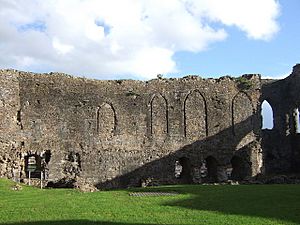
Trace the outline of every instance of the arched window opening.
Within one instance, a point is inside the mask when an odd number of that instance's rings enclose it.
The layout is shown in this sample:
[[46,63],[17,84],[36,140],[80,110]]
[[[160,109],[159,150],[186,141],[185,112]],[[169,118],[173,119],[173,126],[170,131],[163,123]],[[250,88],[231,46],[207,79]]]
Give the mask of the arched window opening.
[[206,158],[205,162],[207,170],[207,177],[206,175],[207,182],[218,182],[218,163],[216,159],[214,157],[210,156]]
[[297,108],[295,112],[296,112],[295,118],[295,122],[296,124],[295,123],[296,133],[299,134],[300,134],[300,121],[299,108]]
[[40,178],[42,169],[41,161],[41,157],[39,155],[35,154],[31,155],[25,156],[25,165],[26,177],[29,178],[29,172],[30,174],[30,178]]
[[273,129],[274,124],[273,121],[273,110],[271,106],[268,102],[269,101],[264,100],[262,103],[261,107],[262,123],[262,129]]
[[176,178],[181,180],[182,183],[191,183],[192,179],[191,172],[191,166],[189,158],[183,157],[178,160],[176,160],[175,165],[175,176]]
[[247,169],[245,161],[240,157],[236,156],[233,156],[231,160],[232,168],[231,175],[231,179],[234,180],[238,180],[236,181],[243,180],[247,175]]

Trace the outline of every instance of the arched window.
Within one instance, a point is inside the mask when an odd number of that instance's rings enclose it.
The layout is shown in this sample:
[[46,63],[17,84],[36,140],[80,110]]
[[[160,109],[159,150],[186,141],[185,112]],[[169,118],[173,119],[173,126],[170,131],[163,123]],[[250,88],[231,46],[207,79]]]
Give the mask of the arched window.
[[273,121],[273,110],[271,106],[268,102],[269,101],[264,100],[262,103],[261,107],[262,123],[262,129],[273,129],[274,124]]
[[299,134],[300,134],[300,119],[299,115],[300,117],[299,112],[299,108],[297,108],[295,112],[296,112],[295,119],[296,127],[295,125],[296,129],[296,133]]

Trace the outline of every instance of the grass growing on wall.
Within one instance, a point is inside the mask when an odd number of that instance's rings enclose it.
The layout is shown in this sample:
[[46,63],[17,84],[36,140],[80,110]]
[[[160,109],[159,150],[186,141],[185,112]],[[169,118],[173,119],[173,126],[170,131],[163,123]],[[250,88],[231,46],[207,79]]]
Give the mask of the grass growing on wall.
[[[166,186],[153,188],[94,192],[96,193],[82,193],[76,190],[68,189],[49,189],[41,190],[33,187],[23,186],[23,190],[19,191],[10,190],[13,182],[0,178],[0,224],[53,225],[70,225],[83,224],[87,225],[106,224],[125,224],[129,225],[138,224],[236,224],[300,224],[300,185],[239,185],[235,186],[189,185]],[[175,196],[145,197],[134,197],[127,195],[132,191],[175,191],[181,194]]]

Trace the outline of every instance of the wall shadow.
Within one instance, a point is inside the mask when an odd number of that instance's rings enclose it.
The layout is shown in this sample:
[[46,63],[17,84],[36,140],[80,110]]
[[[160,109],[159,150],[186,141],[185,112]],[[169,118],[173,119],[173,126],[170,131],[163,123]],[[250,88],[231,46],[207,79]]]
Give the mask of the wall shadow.
[[[181,184],[180,180],[175,178],[174,173],[174,167],[176,160],[177,160],[183,157],[190,159],[191,166],[201,166],[201,163],[209,156],[216,158],[220,167],[231,164],[231,160],[233,156],[240,156],[244,159],[248,157],[246,160],[250,167],[252,163],[250,157],[252,149],[259,148],[260,139],[255,138],[247,143],[237,151],[236,148],[249,133],[255,131],[260,133],[260,129],[254,129],[253,121],[257,120],[257,115],[254,114],[241,122],[227,128],[214,135],[204,138],[206,139],[195,141],[186,145],[176,151],[145,164],[142,166],[115,178],[101,183],[96,184],[97,188],[102,189],[123,188],[139,186],[141,185],[141,180],[149,178],[153,178],[155,180],[159,180],[159,184]],[[253,134],[257,136],[259,134]]]
[[[128,173],[106,182],[96,185],[100,188],[104,188],[125,187],[129,185],[138,185],[139,180],[137,178],[141,179],[147,177],[151,177],[163,180],[162,184],[172,184],[172,181],[168,180],[168,176],[173,176],[173,161],[181,157],[187,157],[191,159],[192,164],[209,156],[213,156],[217,158],[220,164],[229,163],[233,156],[247,154],[255,148],[260,148],[260,139],[256,139],[248,143],[238,151],[235,150],[236,148],[249,132],[256,131],[260,134],[256,136],[261,138],[261,130],[253,128],[253,121],[255,121],[257,115],[253,115],[243,121],[233,126],[235,131],[233,135],[233,127],[230,127],[218,133],[203,140],[196,141],[168,155],[144,165]],[[211,185],[205,187],[205,192],[200,195],[192,191],[182,189],[182,193],[192,194],[192,198],[185,200],[167,203],[166,205],[199,210],[216,211],[227,214],[251,216],[275,219],[300,223],[300,216],[296,211],[294,214],[287,211],[280,211],[280,207],[289,208],[289,201],[286,200],[286,196],[282,193],[280,189],[269,192],[267,188],[263,185],[258,185],[254,188],[250,185],[238,186],[247,189],[248,196],[243,192],[240,193],[236,191],[235,186],[222,186],[222,189]],[[274,193],[278,197],[274,200]],[[299,204],[296,209],[300,210]],[[223,149],[227,149],[226,153]],[[300,188],[300,187],[296,185],[294,186]],[[249,163],[251,164],[250,158]],[[279,208],[276,207],[278,204]]]
[[[180,207],[195,210],[216,211],[224,214],[233,215],[240,215],[254,217],[273,219],[289,222],[300,224],[300,216],[299,212],[300,208],[300,185],[294,185],[288,189],[284,189],[284,185],[246,185],[232,186],[229,185],[225,186],[201,186],[201,195],[196,187],[184,189],[183,188],[181,193],[188,194],[194,197],[183,200],[168,202],[164,205],[169,206]],[[294,191],[294,194],[290,193]]]
[[[59,221],[59,220],[57,221],[43,221],[29,222],[25,222],[7,223],[0,223],[2,225],[142,225],[141,223],[131,223],[115,222],[99,221],[81,220],[63,220]],[[153,225],[155,224],[149,224],[143,223],[143,225]]]

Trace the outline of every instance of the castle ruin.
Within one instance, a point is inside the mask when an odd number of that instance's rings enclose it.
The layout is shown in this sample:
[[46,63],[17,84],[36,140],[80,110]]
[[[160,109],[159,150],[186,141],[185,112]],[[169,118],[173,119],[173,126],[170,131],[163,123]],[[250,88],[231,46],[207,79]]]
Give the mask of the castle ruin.
[[[38,178],[41,171],[48,185],[72,185],[78,181],[88,183],[100,188],[108,188],[138,186],[143,182],[165,184],[214,182],[222,182],[228,180],[241,180],[261,174],[300,173],[300,137],[298,133],[300,97],[300,64],[294,67],[291,75],[281,80],[262,79],[259,75],[245,75],[239,78],[223,77],[216,79],[203,79],[197,76],[188,76],[183,78],[169,79],[160,78],[148,81],[120,80],[107,81],[79,78],[57,73],[37,74],[12,70],[0,70],[0,176],[26,181],[30,160],[34,161],[36,168],[30,175],[34,178]],[[262,129],[261,104],[265,99],[273,109],[273,129]]]

